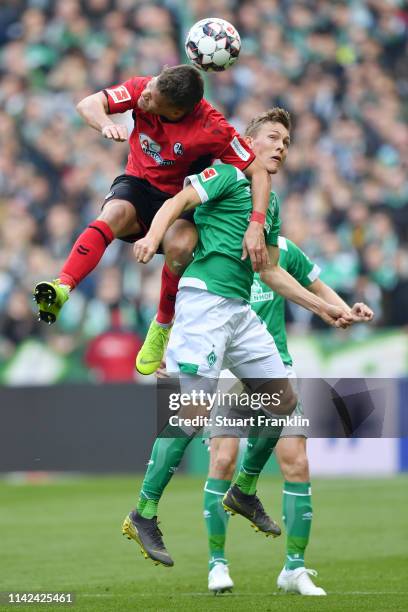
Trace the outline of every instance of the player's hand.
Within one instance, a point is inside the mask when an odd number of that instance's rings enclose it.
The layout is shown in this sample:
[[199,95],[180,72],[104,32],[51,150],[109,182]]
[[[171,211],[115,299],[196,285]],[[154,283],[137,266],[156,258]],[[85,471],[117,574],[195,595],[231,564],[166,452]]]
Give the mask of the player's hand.
[[159,368],[156,371],[156,377],[160,379],[169,378],[169,375],[166,368],[166,364],[165,360],[162,360],[162,361]]
[[136,260],[140,263],[148,263],[153,257],[157,251],[159,244],[156,240],[147,234],[146,236],[139,240],[135,242],[133,247],[134,253]]
[[351,310],[347,310],[343,308],[326,303],[319,311],[319,316],[328,324],[334,327],[346,329],[353,323],[353,315],[351,314]]
[[253,269],[257,272],[261,270],[269,264],[269,257],[265,242],[264,229],[260,223],[256,222],[250,222],[244,236],[243,245],[242,260],[245,260],[249,255]]
[[374,317],[374,313],[372,309],[368,307],[365,303],[355,303],[351,310],[355,322],[366,322],[371,321]]
[[118,142],[122,142],[128,140],[128,131],[126,126],[121,124],[108,124],[102,128],[101,132],[104,137],[105,138],[114,140]]

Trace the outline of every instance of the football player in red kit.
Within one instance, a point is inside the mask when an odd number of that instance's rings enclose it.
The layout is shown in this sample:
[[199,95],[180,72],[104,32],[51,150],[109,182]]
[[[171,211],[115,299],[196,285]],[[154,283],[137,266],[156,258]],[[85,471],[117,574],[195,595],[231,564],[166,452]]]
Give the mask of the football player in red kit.
[[[38,283],[33,294],[39,306],[39,318],[49,323],[54,322],[72,290],[96,267],[108,245],[115,237],[132,243],[145,235],[155,214],[165,201],[182,189],[184,178],[205,168],[215,159],[234,165],[251,177],[253,208],[243,246],[243,256],[249,255],[255,270],[259,270],[267,261],[263,227],[270,194],[270,183],[266,170],[258,163],[249,147],[223,116],[203,98],[204,85],[200,72],[191,65],[165,67],[157,77],[134,77],[120,84],[89,96],[80,101],[77,108],[84,120],[106,138],[120,142],[128,140],[127,127],[114,122],[109,115],[132,110],[134,126],[129,139],[129,154],[125,173],[115,178],[103,204],[100,215],[79,236],[55,281]],[[161,245],[165,256],[158,313],[151,326],[137,367],[142,374],[153,373],[159,365],[168,337],[174,313],[174,303],[179,279],[189,261],[197,239],[192,214],[187,213],[170,227]]]

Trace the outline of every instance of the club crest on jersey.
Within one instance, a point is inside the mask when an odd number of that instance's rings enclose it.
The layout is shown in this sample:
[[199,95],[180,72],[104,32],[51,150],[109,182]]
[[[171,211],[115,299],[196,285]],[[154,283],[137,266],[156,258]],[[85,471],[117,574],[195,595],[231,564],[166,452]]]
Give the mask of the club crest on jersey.
[[152,157],[157,164],[161,166],[169,166],[175,164],[174,160],[164,160],[160,154],[161,146],[148,136],[144,133],[139,133],[139,140],[143,153]]
[[207,181],[217,176],[218,174],[215,168],[207,168],[202,172],[200,173],[201,179],[202,177],[203,182]]
[[131,100],[131,96],[129,92],[125,86],[121,84],[121,86],[111,89],[106,89],[107,94],[112,98],[115,103],[119,103]]
[[180,142],[176,142],[173,147],[174,152],[175,154],[180,156],[183,155],[184,151],[184,149],[181,143]]
[[215,355],[214,351],[211,351],[207,356],[207,362],[210,368],[216,363],[217,359],[216,355]]

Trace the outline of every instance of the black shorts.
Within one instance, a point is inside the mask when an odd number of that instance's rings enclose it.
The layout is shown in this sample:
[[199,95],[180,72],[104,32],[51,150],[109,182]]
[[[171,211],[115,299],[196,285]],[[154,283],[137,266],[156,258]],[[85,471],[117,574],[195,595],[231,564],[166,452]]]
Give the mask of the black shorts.
[[[102,208],[112,199],[120,199],[128,201],[134,206],[138,221],[141,227],[141,232],[120,238],[120,240],[132,243],[141,238],[146,234],[151,225],[154,216],[166,200],[172,197],[172,195],[161,191],[153,186],[146,180],[132,175],[122,174],[115,178],[112,184],[109,192],[105,198]],[[194,211],[189,211],[180,216],[194,224]],[[161,249],[157,252],[162,252]]]

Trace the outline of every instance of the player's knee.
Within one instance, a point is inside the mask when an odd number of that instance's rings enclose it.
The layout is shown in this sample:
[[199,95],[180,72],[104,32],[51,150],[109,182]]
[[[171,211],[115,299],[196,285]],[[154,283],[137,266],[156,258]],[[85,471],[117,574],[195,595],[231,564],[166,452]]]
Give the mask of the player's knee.
[[220,452],[215,456],[213,463],[213,470],[216,475],[215,477],[217,478],[226,480],[231,479],[235,469],[236,462],[236,458],[226,453]]
[[190,222],[183,220],[178,220],[166,233],[163,242],[163,246],[167,264],[176,274],[178,268],[185,268],[191,260],[193,252],[197,242],[197,232],[195,228]]
[[[289,379],[277,378],[275,379],[271,379],[260,386],[255,387],[256,392],[263,395],[264,394],[270,397],[272,400],[268,407],[263,401],[265,412],[282,417],[290,416],[297,406],[297,395]],[[249,381],[248,387],[251,388],[251,381]],[[259,381],[255,380],[255,384]]]
[[281,471],[286,481],[293,482],[309,482],[309,465],[307,455],[303,452],[297,452],[299,453],[286,455],[281,461]]
[[116,200],[109,201],[102,211],[98,218],[108,224],[115,236],[119,236],[124,231],[130,223],[134,222],[136,218],[133,206],[128,202]]
[[187,266],[192,259],[192,255],[195,245],[195,241],[191,240],[191,236],[178,236],[176,241],[166,244],[165,249],[166,263],[172,267],[178,266],[183,267]]
[[279,407],[279,413],[283,416],[290,416],[296,408],[298,400],[297,395],[290,384],[289,386],[283,395]]

